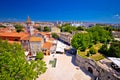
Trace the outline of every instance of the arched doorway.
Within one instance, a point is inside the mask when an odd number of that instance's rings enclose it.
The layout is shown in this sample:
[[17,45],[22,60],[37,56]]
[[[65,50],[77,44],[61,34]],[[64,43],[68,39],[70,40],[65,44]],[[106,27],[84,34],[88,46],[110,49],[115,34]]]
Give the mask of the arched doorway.
[[88,67],[88,71],[92,74],[93,74],[93,69],[90,67]]

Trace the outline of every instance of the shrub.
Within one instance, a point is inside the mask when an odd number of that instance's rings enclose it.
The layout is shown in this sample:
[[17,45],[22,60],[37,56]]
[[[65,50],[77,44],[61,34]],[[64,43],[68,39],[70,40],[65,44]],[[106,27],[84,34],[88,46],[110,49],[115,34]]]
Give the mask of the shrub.
[[106,44],[102,45],[102,46],[99,50],[99,52],[105,55],[107,55],[108,47],[107,49],[107,44]]
[[36,28],[38,31],[41,31],[41,27],[40,26]]
[[85,51],[87,47],[86,46],[82,46],[80,49],[81,51]]
[[58,39],[59,38],[58,34],[54,33],[51,34],[53,38]]
[[107,56],[111,57],[115,57],[120,58],[120,41],[115,41],[117,42],[112,42],[110,48],[108,50]]
[[90,52],[88,51],[86,56],[88,57],[91,56]]
[[91,47],[89,51],[90,53],[91,54],[96,54],[96,48],[95,50],[93,46],[92,49]]
[[88,48],[91,48],[93,45],[91,42],[88,46]]
[[36,56],[36,59],[40,59],[40,60],[44,58],[44,56],[43,52],[38,52]]

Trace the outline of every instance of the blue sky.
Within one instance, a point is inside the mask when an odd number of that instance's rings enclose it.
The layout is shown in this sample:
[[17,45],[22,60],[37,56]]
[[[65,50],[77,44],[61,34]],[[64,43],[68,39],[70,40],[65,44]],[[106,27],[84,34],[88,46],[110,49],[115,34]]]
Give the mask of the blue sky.
[[120,0],[0,0],[0,21],[25,21],[27,16],[30,16],[32,20],[39,21],[73,21],[77,21],[92,22],[96,22],[113,23],[120,23]]

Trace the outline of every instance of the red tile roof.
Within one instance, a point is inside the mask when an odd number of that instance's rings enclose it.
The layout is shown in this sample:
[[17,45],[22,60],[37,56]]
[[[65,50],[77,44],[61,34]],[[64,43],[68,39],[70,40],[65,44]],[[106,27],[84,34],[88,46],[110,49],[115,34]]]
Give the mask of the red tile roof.
[[16,37],[20,38],[20,40],[24,39],[23,40],[29,36],[30,35],[24,32],[19,33],[15,32],[0,32],[0,37]]
[[42,38],[34,36],[32,36],[31,38],[30,36],[30,41],[35,42],[42,41]]
[[14,32],[3,32],[5,33],[0,33],[0,36],[9,37],[22,37],[18,34],[20,33]]
[[50,50],[50,49],[52,46],[52,42],[46,42],[44,43],[42,48],[44,48]]

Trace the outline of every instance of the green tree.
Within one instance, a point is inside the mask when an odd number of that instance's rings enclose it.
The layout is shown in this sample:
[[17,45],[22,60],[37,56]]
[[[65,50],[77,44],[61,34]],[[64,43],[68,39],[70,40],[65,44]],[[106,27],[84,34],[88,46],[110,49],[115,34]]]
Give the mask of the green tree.
[[108,54],[107,55],[111,57],[116,57],[120,58],[120,41],[115,41],[117,42],[112,42],[110,47],[108,51]]
[[112,27],[112,30],[116,31],[120,31],[120,27],[119,29],[120,26],[117,28]]
[[86,56],[88,57],[91,56],[90,51],[88,51]]
[[50,32],[50,28],[46,26],[44,28],[45,33],[46,32]]
[[36,56],[36,59],[38,59],[42,60],[44,57],[44,53],[42,52],[38,52]]
[[99,52],[105,55],[107,55],[108,49],[107,44],[103,44],[101,48],[100,47]]
[[51,34],[53,38],[58,39],[60,37],[55,33],[53,33]]
[[65,26],[64,28],[63,26],[64,32],[71,32],[72,31],[71,26]]
[[88,32],[91,32],[93,37],[93,42],[96,44],[98,42],[104,43],[108,41],[108,42],[112,39],[111,32],[106,30],[102,27],[98,25],[93,27],[92,26],[89,30],[88,28]]
[[89,46],[90,42],[90,37],[88,33],[78,33],[74,35],[71,41],[71,46],[72,44],[73,48],[82,50],[83,51]]
[[19,24],[16,24],[15,27],[16,31],[19,32],[23,31],[23,26]]
[[39,31],[41,31],[41,27],[39,27],[35,28]]
[[86,29],[82,26],[79,26],[75,29],[80,30],[84,30]]
[[113,27],[111,26],[107,26],[103,27],[103,28],[108,31],[112,31],[113,29]]
[[7,41],[4,41],[0,40],[0,79],[3,80],[33,80],[33,79],[35,80],[38,76],[39,75],[45,72],[46,70],[46,66],[45,62],[44,62],[41,60],[33,61],[29,61],[29,63],[26,59],[23,48],[22,49],[21,45],[17,44],[16,43],[12,44],[7,43]]
[[74,48],[79,49],[82,51],[85,51],[86,48],[91,48],[92,46],[93,45],[99,42],[104,43],[106,43],[112,40],[112,37],[110,32],[106,30],[102,27],[98,25],[93,27],[92,27],[87,30],[87,33],[79,33],[74,35],[71,41],[71,44]]
[[66,32],[73,33],[71,32],[76,30],[76,27],[72,26],[69,24],[65,24],[63,25],[62,25],[61,30],[62,32]]
[[6,28],[6,26],[0,25],[0,28]]
[[96,31],[92,33],[93,39],[93,43],[95,44],[99,42],[99,38],[100,39],[98,34],[100,34]]

